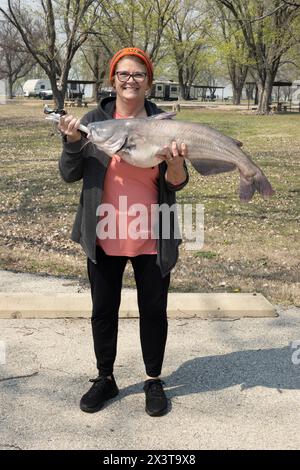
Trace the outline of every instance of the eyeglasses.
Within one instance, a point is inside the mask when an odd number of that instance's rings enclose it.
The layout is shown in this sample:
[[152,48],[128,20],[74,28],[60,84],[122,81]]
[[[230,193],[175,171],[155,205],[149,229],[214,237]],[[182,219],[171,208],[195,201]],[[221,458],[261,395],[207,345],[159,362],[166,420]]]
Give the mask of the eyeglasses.
[[144,82],[145,78],[146,78],[147,74],[146,72],[138,72],[130,73],[126,71],[117,71],[116,74],[120,82],[126,82],[132,77],[134,81],[140,83]]

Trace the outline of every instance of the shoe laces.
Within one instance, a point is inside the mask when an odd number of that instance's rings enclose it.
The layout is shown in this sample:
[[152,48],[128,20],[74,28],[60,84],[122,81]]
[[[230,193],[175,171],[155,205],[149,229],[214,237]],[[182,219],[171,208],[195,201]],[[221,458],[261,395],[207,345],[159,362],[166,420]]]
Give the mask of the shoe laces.
[[93,388],[100,388],[101,386],[104,387],[106,383],[107,378],[104,376],[99,376],[93,379],[89,379],[89,382],[93,383]]

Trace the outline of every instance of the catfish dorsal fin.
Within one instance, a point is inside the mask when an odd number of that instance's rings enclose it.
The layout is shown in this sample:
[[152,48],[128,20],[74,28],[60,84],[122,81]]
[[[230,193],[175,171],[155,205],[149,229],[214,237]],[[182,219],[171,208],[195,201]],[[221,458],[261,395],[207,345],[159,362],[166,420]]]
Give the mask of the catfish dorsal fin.
[[149,116],[147,119],[152,120],[157,120],[172,119],[178,113],[171,111],[173,112],[166,112],[160,113],[156,115]]
[[232,139],[236,144],[238,147],[242,147],[243,145],[244,144],[240,141],[236,139]]

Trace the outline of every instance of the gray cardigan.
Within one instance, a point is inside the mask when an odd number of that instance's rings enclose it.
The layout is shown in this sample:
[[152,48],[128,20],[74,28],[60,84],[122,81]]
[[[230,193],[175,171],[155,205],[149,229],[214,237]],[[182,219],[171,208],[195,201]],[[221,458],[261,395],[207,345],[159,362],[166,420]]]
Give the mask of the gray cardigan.
[[[63,142],[63,149],[59,163],[60,174],[65,182],[70,183],[83,179],[80,199],[71,235],[71,239],[81,245],[88,258],[96,265],[96,227],[98,220],[96,213],[97,208],[101,202],[105,175],[110,159],[105,153],[100,151],[93,145],[87,141],[83,134],[81,140],[74,143],[68,143],[64,137]],[[159,236],[157,240],[157,259],[156,263],[160,268],[162,276],[166,276],[176,264],[178,257],[178,247],[182,240],[174,237],[174,225],[171,224],[169,240],[161,237],[163,219],[160,217],[159,228]],[[176,203],[176,191],[181,189],[187,184],[189,177],[185,163],[186,179],[181,185],[174,186],[165,180],[165,174],[167,166],[164,161],[159,165],[158,204],[166,204],[170,206]],[[115,98],[104,98],[96,109],[87,113],[80,122],[85,125],[91,122],[112,119],[115,109]],[[158,114],[162,111],[152,102],[145,100],[145,107],[148,115]],[[176,225],[178,220],[173,221]]]

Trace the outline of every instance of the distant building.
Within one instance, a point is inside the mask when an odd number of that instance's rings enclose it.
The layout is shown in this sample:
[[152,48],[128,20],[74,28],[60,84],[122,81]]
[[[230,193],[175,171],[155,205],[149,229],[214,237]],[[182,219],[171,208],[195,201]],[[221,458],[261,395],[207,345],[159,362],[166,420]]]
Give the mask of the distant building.
[[0,104],[6,104],[7,100],[7,90],[8,92],[7,81],[5,79],[1,79],[0,82]]
[[295,80],[292,85],[291,90],[291,96],[292,102],[298,104],[300,101],[300,80]]
[[232,99],[233,95],[233,92],[232,85],[228,83],[225,84],[224,82],[225,89],[224,87],[224,97],[227,101],[227,99]]

